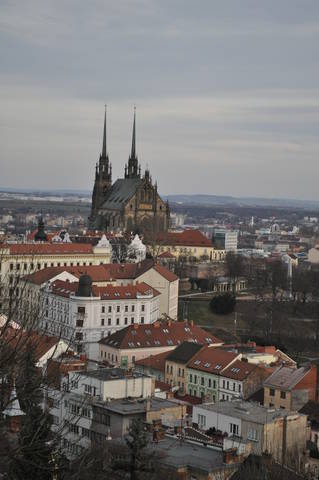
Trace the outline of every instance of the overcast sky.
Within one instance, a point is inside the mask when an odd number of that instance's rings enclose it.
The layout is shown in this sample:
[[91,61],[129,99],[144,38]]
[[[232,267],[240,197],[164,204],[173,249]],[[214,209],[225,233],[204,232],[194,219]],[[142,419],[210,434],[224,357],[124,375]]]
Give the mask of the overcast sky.
[[95,163],[101,151],[104,105],[108,103],[108,149],[113,168],[113,179],[123,175],[130,148],[133,110],[133,104],[137,105],[137,152],[143,168],[148,165],[161,193],[198,193],[315,199],[319,200],[319,0],[13,0],[1,0],[0,9],[0,187],[92,189]]

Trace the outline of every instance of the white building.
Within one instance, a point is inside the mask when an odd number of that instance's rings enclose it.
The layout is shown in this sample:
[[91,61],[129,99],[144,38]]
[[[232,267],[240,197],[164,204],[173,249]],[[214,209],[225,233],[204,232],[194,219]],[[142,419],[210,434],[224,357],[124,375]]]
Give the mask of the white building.
[[[106,405],[113,400],[128,398],[143,400],[151,397],[154,392],[154,378],[138,373],[128,374],[121,368],[102,368],[87,371],[73,371],[62,377],[60,390],[51,389],[48,393],[48,404],[53,420],[52,430],[60,433],[63,439],[62,445],[69,457],[79,455],[85,449],[90,447],[92,438],[92,421],[95,425],[110,426],[109,431],[116,426],[116,418],[110,423],[110,416],[103,413],[102,415],[97,412],[98,405]],[[104,440],[108,439],[106,434]]]
[[40,317],[40,329],[44,332],[59,336],[69,342],[75,348],[78,353],[84,353],[91,359],[96,361],[99,357],[99,348],[98,343],[100,339],[113,333],[131,324],[150,324],[156,321],[159,316],[160,293],[155,289],[144,283],[122,286],[108,285],[99,287],[92,284],[91,276],[83,275],[78,282],[73,282],[57,280],[46,286],[40,293],[41,312]]

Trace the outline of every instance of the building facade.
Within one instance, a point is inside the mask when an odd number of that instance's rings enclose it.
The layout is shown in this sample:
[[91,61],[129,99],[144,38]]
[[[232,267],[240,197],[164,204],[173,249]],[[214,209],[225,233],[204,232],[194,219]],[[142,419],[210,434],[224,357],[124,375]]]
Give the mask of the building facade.
[[41,291],[40,296],[41,311],[40,316],[40,329],[45,332],[59,336],[69,342],[78,353],[85,353],[91,360],[101,360],[98,343],[101,339],[121,329],[130,324],[151,324],[159,318],[159,292],[144,283],[140,283],[136,285],[118,286],[109,285],[102,287],[92,286],[92,279],[87,275],[83,275],[78,282],[66,282],[58,280],[49,285]]

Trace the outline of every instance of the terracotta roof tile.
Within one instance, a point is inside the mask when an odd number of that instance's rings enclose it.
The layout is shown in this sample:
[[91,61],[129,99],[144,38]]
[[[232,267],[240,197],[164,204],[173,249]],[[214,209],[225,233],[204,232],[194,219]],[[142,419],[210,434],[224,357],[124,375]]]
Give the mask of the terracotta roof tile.
[[200,230],[187,229],[181,232],[171,232],[163,233],[159,234],[157,241],[164,245],[189,246],[195,246],[212,247],[212,241],[206,237]]
[[[100,296],[102,300],[127,300],[139,298],[139,295],[156,297],[161,293],[143,282],[135,285],[117,286],[113,285],[109,285],[101,287],[93,285],[92,290],[93,296],[96,297]],[[56,295],[64,297],[69,297],[70,295],[75,293],[78,287],[78,282],[68,282],[57,280],[51,284],[51,291]]]
[[180,344],[185,341],[194,341],[200,344],[217,344],[222,343],[220,340],[196,325],[193,325],[187,322],[158,321],[152,324],[137,324],[131,325],[111,335],[100,340],[100,343],[118,349],[154,348],[159,347],[168,347]]
[[80,254],[88,254],[93,252],[93,248],[91,244],[69,243],[28,243],[24,244],[5,244],[0,248],[8,248],[11,255],[47,255]]
[[174,281],[178,280],[178,276],[166,268],[161,265],[157,264],[156,263],[153,267],[155,271],[161,275],[163,277],[170,282],[174,282]]
[[40,285],[49,281],[56,276],[63,272],[67,272],[73,275],[78,278],[82,275],[86,273],[92,278],[93,283],[103,282],[110,281],[110,275],[108,271],[105,267],[105,265],[94,265],[92,266],[70,266],[50,267],[39,270],[38,271],[28,275],[25,278],[32,283]]
[[220,349],[216,349],[211,347],[207,347],[196,354],[187,365],[188,368],[194,369],[211,373],[219,374],[232,362],[239,356],[237,353],[228,352]]
[[157,355],[152,355],[150,356],[136,361],[135,364],[136,365],[142,366],[155,369],[162,371],[166,370],[165,369],[165,362],[167,357],[171,352],[170,350],[164,352]]
[[224,377],[236,380],[242,381],[246,379],[258,366],[255,364],[253,364],[239,360],[237,360],[229,366],[224,370],[223,371],[221,375]]

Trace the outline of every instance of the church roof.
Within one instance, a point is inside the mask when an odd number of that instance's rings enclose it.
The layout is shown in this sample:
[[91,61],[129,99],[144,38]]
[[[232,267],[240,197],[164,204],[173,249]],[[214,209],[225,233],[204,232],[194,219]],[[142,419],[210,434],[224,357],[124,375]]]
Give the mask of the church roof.
[[102,205],[101,209],[120,210],[124,204],[135,194],[137,188],[143,181],[139,178],[126,178],[124,179],[118,179],[112,186],[109,192],[105,201]]

